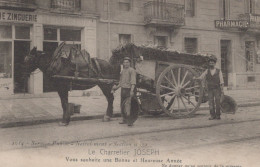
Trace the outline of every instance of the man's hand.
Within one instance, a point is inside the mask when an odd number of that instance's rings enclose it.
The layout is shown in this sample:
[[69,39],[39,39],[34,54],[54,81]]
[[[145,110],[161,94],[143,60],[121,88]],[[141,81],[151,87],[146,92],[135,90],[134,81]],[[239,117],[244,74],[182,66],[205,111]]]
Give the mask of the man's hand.
[[111,93],[115,93],[115,92],[118,88],[118,86],[114,85],[111,90]]

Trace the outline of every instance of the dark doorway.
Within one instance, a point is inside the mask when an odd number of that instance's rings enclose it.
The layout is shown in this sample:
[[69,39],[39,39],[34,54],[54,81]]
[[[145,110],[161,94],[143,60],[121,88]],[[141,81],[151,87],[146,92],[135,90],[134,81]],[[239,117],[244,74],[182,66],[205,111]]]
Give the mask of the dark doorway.
[[[51,55],[53,54],[55,50],[58,46],[58,42],[43,42],[43,50],[46,54]],[[43,75],[43,92],[52,92],[56,90],[54,89],[52,81],[44,74]]]
[[29,53],[30,49],[30,42],[28,41],[14,41],[14,93],[27,93],[28,91],[28,79],[24,79],[23,76],[23,64],[25,56]]
[[229,40],[221,40],[221,70],[223,74],[224,84],[224,86],[228,86],[228,76],[230,60],[231,50],[231,41]]

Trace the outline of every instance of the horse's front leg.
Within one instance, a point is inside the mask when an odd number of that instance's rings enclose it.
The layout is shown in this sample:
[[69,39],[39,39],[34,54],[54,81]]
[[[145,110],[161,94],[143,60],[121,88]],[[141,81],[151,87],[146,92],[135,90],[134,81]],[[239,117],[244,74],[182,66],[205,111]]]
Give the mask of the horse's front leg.
[[114,85],[103,84],[99,84],[101,85],[98,85],[101,89],[107,100],[108,104],[106,112],[106,114],[103,119],[103,121],[110,121],[110,119],[113,115],[113,106],[114,96],[111,92],[112,86]]
[[66,87],[60,86],[59,87],[57,90],[60,98],[63,111],[63,115],[62,122],[61,121],[60,125],[68,125],[70,121],[70,113],[68,109],[68,89],[67,91]]

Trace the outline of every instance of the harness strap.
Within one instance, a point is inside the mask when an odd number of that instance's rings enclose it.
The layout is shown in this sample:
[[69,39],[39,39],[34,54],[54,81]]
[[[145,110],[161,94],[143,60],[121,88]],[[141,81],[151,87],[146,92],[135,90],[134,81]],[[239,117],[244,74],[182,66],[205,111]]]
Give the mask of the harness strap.
[[100,65],[97,60],[97,58],[93,58],[98,71],[97,71],[99,76],[103,78],[103,74],[102,74]]

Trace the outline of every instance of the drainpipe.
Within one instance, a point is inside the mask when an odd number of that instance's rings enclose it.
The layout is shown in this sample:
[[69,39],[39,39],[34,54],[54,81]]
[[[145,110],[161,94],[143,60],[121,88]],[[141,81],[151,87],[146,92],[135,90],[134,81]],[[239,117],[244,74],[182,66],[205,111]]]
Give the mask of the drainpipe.
[[108,13],[108,61],[110,57],[109,57],[111,53],[111,42],[110,44],[111,38],[111,22],[110,18],[111,20],[110,9],[110,0],[107,0],[107,4],[108,8],[107,13],[108,11],[107,15]]

